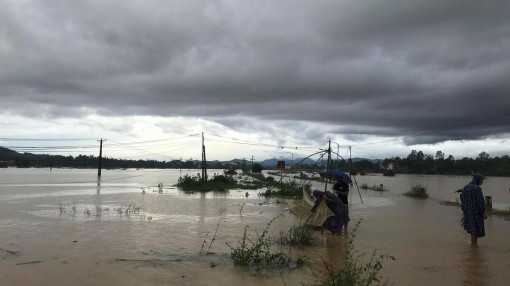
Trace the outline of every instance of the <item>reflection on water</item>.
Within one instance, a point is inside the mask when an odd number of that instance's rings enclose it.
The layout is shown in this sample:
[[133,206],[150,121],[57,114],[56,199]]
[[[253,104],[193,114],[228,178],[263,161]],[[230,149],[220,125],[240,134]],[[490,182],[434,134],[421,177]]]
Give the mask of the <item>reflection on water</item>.
[[490,273],[490,269],[487,264],[487,260],[485,251],[481,249],[477,248],[470,248],[460,253],[461,257],[460,271],[461,273],[462,285],[467,286],[483,286],[488,285],[488,279],[491,275]]

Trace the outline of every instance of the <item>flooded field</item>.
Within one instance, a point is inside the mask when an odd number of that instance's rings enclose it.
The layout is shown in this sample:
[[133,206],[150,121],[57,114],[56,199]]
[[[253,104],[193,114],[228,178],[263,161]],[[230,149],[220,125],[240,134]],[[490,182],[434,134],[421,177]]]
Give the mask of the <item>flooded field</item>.
[[[291,213],[286,202],[257,196],[258,190],[235,190],[224,193],[187,194],[172,187],[180,176],[186,174],[197,174],[200,170],[103,170],[101,181],[97,181],[97,171],[64,169],[0,169],[0,285],[296,285],[313,282],[313,269],[319,269],[323,261],[339,262],[340,254],[347,245],[347,236],[317,235],[321,245],[292,250],[295,255],[305,256],[309,262],[303,266],[259,274],[235,267],[230,258],[230,249],[225,243],[235,245],[242,236],[245,226],[249,225],[248,232],[260,231],[276,216],[281,216],[271,225],[270,234],[275,235],[305,219]],[[454,192],[471,180],[467,177],[429,176],[383,176],[356,176],[358,184],[382,185],[390,191],[383,192],[360,190],[363,204],[355,185],[350,190],[350,231],[357,220],[363,218],[355,240],[356,249],[368,252],[374,250],[394,256],[396,261],[385,261],[382,275],[395,285],[507,285],[510,280],[510,221],[508,217],[490,216],[486,221],[486,237],[479,240],[479,249],[470,249],[469,238],[460,225],[461,211],[458,207],[442,205],[443,200],[455,200],[457,196]],[[500,209],[508,209],[510,205],[510,178],[488,178],[482,186],[485,196],[492,196],[494,206]],[[413,184],[423,184],[431,197],[423,200],[410,198],[402,195]],[[322,184],[313,182],[315,188],[324,189]],[[209,170],[210,175],[221,170]],[[157,186],[163,184],[161,192]]]

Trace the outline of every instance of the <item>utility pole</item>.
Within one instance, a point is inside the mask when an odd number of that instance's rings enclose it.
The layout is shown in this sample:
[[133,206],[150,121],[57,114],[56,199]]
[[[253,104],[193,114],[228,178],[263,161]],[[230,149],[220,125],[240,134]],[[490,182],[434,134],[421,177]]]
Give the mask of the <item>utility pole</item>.
[[253,170],[254,158],[252,154],[251,163],[251,171],[253,174]]
[[329,142],[328,149],[327,148],[328,155],[326,169],[326,173],[325,188],[325,192],[327,191],[328,183],[328,178],[330,165],[331,159],[331,140],[327,141]]
[[206,155],[204,139],[204,132],[202,132],[202,177],[203,181],[207,181],[207,172],[206,159]]
[[101,177],[101,173],[102,157],[102,147],[103,141],[106,141],[106,139],[102,139],[101,137],[101,139],[97,141],[100,142],[100,151],[99,156],[98,173],[98,177]]
[[351,146],[349,146],[349,175],[352,176],[352,159]]
[[50,170],[52,170],[52,166],[53,164],[52,159],[52,155],[50,155]]

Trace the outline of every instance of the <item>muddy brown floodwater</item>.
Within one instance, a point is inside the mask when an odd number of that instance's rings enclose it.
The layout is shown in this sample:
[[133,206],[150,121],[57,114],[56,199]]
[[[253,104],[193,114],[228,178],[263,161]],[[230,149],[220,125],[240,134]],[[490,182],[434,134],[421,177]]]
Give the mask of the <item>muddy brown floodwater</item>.
[[[241,238],[246,224],[250,235],[262,230],[273,217],[281,215],[268,230],[272,236],[301,222],[303,218],[293,214],[283,200],[265,199],[257,196],[258,190],[235,190],[224,193],[186,194],[172,187],[179,176],[187,173],[196,174],[198,170],[105,170],[98,187],[96,170],[40,169],[0,169],[0,285],[244,285],[299,285],[312,282],[314,269],[319,269],[324,261],[340,263],[340,255],[347,245],[347,236],[317,235],[321,245],[293,250],[293,254],[307,257],[308,265],[258,274],[234,266],[230,258],[230,250],[226,243],[233,245]],[[382,192],[361,190],[362,204],[355,185],[350,191],[350,232],[358,219],[364,218],[356,233],[355,246],[360,251],[369,253],[376,249],[378,253],[393,255],[396,261],[385,261],[381,274],[395,285],[507,285],[510,280],[510,220],[506,217],[492,215],[486,221],[486,237],[479,239],[479,249],[470,249],[469,237],[460,226],[461,208],[440,204],[444,200],[455,200],[454,191],[470,181],[468,177],[426,176],[405,176],[385,177],[372,175],[357,177],[358,184],[383,184],[390,191]],[[504,209],[510,205],[510,178],[489,178],[482,186],[485,195],[491,195],[495,206]],[[423,184],[431,196],[427,199],[414,199],[402,195],[413,184]],[[314,182],[314,188],[324,189],[324,185]],[[163,182],[162,193],[156,186]]]

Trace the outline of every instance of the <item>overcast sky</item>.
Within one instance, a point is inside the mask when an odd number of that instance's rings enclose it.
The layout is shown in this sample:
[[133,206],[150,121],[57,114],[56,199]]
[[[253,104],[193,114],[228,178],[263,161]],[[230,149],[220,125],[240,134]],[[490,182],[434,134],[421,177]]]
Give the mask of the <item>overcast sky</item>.
[[[510,2],[505,0],[384,0],[280,1],[276,0],[232,1],[38,0],[0,0],[0,146],[51,146],[53,151],[66,153],[62,146],[92,146],[78,153],[98,155],[96,139],[106,138],[107,156],[174,158],[201,158],[201,132],[205,132],[208,160],[253,157],[257,160],[275,157],[305,156],[327,146],[328,139],[343,157],[348,151],[343,146],[352,146],[352,157],[382,158],[408,155],[413,149],[434,155],[438,149],[457,158],[475,157],[484,150],[492,157],[510,153]],[[21,139],[88,139],[84,141],[15,141]],[[146,145],[137,142],[159,140]]]

